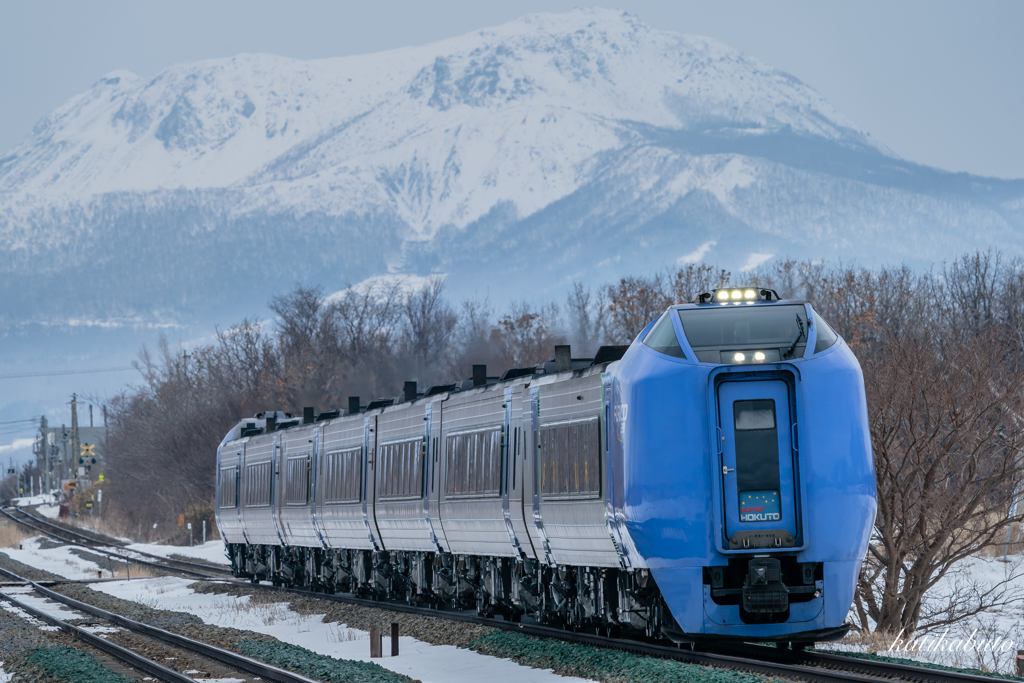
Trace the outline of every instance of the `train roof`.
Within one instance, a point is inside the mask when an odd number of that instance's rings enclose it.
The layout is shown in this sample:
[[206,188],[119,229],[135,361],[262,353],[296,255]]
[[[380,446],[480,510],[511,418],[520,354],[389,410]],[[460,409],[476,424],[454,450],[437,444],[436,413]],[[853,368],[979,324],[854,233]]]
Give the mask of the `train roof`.
[[[534,381],[539,378],[552,377],[567,373],[581,376],[603,371],[605,366],[622,358],[629,346],[601,346],[593,358],[567,358],[561,351],[568,353],[569,346],[556,347],[556,359],[531,366],[507,369],[498,376],[477,376],[448,384],[431,386],[423,392],[416,391],[415,396],[410,392],[391,398],[379,398],[364,406],[360,405],[358,414],[380,413],[401,405],[422,402],[426,399],[443,400],[450,394],[489,390],[521,382]],[[257,413],[254,417],[240,420],[226,436],[222,443],[267,433],[268,417],[271,421],[273,432],[335,419],[355,416],[357,413],[349,409],[338,409],[319,413],[307,421],[309,414],[298,417],[282,411],[269,411]],[[473,366],[475,370],[485,366]]]

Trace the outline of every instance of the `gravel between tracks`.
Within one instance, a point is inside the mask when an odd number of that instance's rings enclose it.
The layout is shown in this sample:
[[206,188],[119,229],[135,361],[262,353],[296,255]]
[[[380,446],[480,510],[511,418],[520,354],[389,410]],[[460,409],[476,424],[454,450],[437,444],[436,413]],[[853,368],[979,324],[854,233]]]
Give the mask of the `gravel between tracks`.
[[390,633],[390,623],[398,622],[401,635],[436,645],[450,645],[465,647],[475,640],[495,630],[490,627],[432,617],[416,615],[393,611],[383,608],[367,607],[265,589],[209,582],[196,582],[190,587],[198,593],[238,596],[248,596],[269,602],[287,603],[292,610],[303,615],[313,615],[324,614],[324,623],[337,622],[358,630],[369,631],[371,626],[380,626],[383,632]]

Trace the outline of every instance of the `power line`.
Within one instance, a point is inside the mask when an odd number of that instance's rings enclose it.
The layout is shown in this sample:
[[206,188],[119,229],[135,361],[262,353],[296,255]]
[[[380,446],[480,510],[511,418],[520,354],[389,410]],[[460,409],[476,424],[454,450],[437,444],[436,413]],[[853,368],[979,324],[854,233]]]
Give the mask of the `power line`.
[[85,374],[115,372],[134,370],[135,368],[131,366],[122,367],[106,368],[87,370],[76,370],[56,371],[37,373],[20,373],[0,374],[0,379],[9,379],[30,378],[56,376],[80,374]]

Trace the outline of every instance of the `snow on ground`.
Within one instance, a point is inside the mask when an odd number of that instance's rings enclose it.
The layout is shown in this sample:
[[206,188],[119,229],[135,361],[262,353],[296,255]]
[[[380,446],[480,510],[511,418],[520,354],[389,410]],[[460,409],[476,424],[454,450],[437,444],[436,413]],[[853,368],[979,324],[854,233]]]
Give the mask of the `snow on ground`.
[[17,507],[25,507],[43,505],[53,505],[56,501],[56,497],[51,494],[40,494],[32,496],[15,498],[12,499],[11,504]]
[[[92,589],[159,609],[188,612],[199,617],[207,624],[244,629],[273,636],[280,640],[338,659],[369,661],[369,634],[338,623],[322,623],[322,615],[303,616],[289,609],[286,603],[249,606],[249,598],[195,593],[189,586],[193,580],[168,577],[130,581],[118,581],[91,585]],[[509,660],[495,658],[457,647],[432,645],[409,637],[400,637],[400,656],[371,660],[388,669],[428,683],[476,683],[482,680],[497,680],[518,683],[570,683],[586,680],[559,676],[550,671],[521,666]]]
[[0,661],[0,683],[9,683],[13,678],[13,674],[9,674],[5,672],[2,661]]
[[[42,537],[33,537],[22,541],[22,549],[8,548],[2,548],[0,551],[6,554],[13,559],[30,566],[70,579],[82,579],[97,578],[99,567],[95,563],[83,559],[71,552],[71,546],[62,546],[49,549],[40,548],[39,544]],[[103,572],[108,577],[110,572]]]
[[[934,613],[949,609],[952,604],[963,603],[965,596],[987,594],[990,601],[1002,592],[1006,605],[988,610],[976,616],[963,618],[953,625],[915,634],[913,644],[908,644],[906,638],[894,648],[874,650],[877,654],[957,667],[978,668],[1012,674],[1017,649],[1024,648],[1024,555],[1011,555],[1005,563],[1001,557],[971,557],[959,563],[926,595],[923,612]],[[841,643],[821,646],[844,651],[868,651],[867,645]],[[1006,588],[998,588],[999,584],[1008,580]]]
[[59,517],[60,507],[59,505],[39,505],[36,509],[37,514],[49,519],[56,519]]
[[[20,602],[41,612],[51,617],[64,621],[87,618],[87,615],[36,594],[28,586],[18,586],[16,587],[6,587],[3,591]],[[42,630],[57,631],[58,627],[45,624],[21,609],[5,601],[1,601],[0,607],[35,624]],[[119,632],[121,628],[106,626],[82,626],[81,628],[95,634],[105,634]]]
[[168,557],[175,555],[196,559],[213,564],[230,565],[225,550],[225,543],[221,540],[213,540],[201,545],[191,546],[179,546],[135,543],[127,546],[128,549],[161,557]]

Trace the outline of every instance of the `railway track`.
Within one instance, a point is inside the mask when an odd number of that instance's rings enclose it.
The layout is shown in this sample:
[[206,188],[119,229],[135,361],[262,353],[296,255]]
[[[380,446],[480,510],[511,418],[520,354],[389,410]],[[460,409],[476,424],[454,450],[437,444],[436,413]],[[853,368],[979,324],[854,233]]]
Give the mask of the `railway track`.
[[[197,578],[209,578],[231,576],[230,570],[210,564],[162,557],[123,547],[123,543],[113,542],[109,539],[102,539],[94,535],[74,531],[16,508],[13,514],[9,509],[0,509],[1,513],[16,523],[48,536],[60,542],[83,546],[90,550],[122,561],[176,572]],[[112,547],[121,549],[119,551],[111,550]]]
[[[177,650],[184,650],[236,672],[244,673],[247,681],[266,680],[281,683],[315,683],[312,679],[272,666],[251,658],[120,616],[55,592],[5,569],[0,568],[0,574],[8,579],[28,586],[38,595],[106,621],[130,632]],[[35,618],[52,625],[135,668],[168,683],[197,683],[191,676],[173,670],[131,649],[121,646],[78,626],[71,624],[21,601],[4,590],[0,590],[0,598]]]
[[[920,683],[995,683],[1004,679],[891,662],[864,659],[817,651],[799,651],[746,643],[712,644],[694,644],[693,649],[640,640],[631,640],[570,631],[524,622],[517,623],[477,615],[474,611],[444,611],[398,603],[362,598],[347,594],[329,594],[297,588],[274,587],[225,577],[230,571],[219,567],[170,559],[131,551],[151,559],[131,561],[164,569],[170,569],[199,578],[241,586],[398,612],[466,622],[544,638],[553,638],[574,643],[702,665],[820,683],[853,683],[884,680],[914,681]],[[5,510],[0,511],[15,521],[64,542],[86,544],[89,548],[125,560],[124,555],[96,547],[100,542],[20,511],[33,522],[19,519]]]
[[[914,681],[920,683],[1005,683],[1005,679],[904,664],[864,659],[817,651],[800,651],[746,643],[694,645],[694,649],[639,640],[631,640],[570,631],[534,624],[512,622],[479,616],[473,611],[459,612],[441,611],[401,604],[360,598],[344,594],[332,595],[300,589],[255,585],[263,589],[399,612],[462,621],[545,638],[552,638],[574,643],[720,668],[724,668],[819,683],[887,680]],[[230,581],[239,585],[254,587],[250,582]]]

